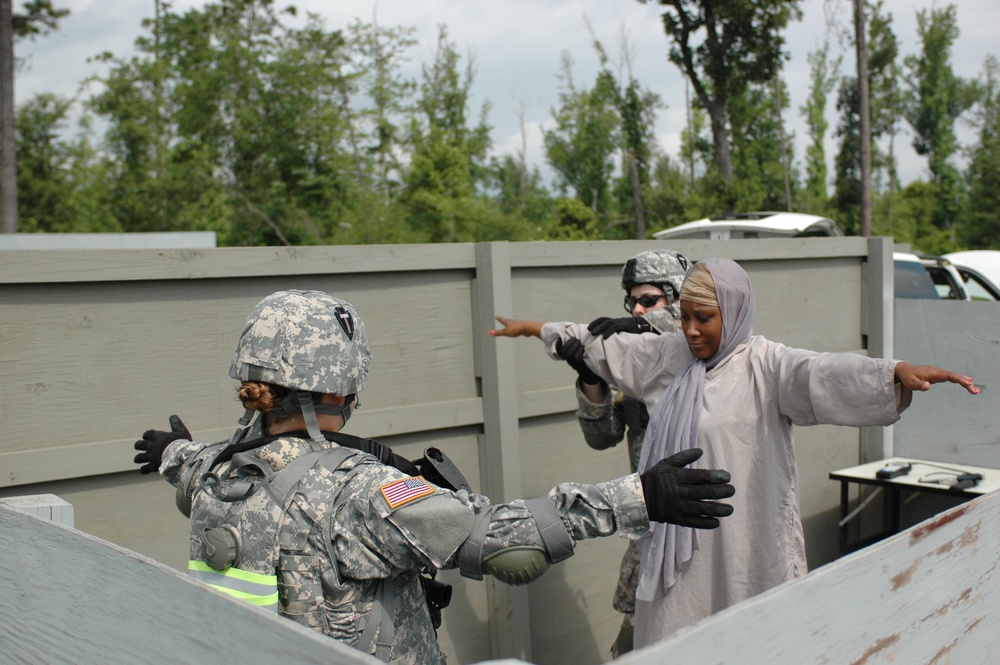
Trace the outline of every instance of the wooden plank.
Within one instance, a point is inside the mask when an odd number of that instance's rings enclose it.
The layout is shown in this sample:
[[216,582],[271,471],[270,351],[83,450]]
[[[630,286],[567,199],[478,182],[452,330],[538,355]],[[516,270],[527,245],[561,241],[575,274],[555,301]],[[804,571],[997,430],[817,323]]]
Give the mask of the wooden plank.
[[156,665],[167,660],[183,663],[223,663],[237,661],[245,665],[270,665],[279,662],[349,665],[374,665],[379,661],[275,614],[270,614],[211,590],[171,568],[88,535],[0,504],[0,621],[5,627],[0,633],[0,651],[7,661],[59,665],[94,665],[112,662]]
[[119,250],[0,250],[0,284],[123,281],[176,280],[243,277],[249,278],[273,275],[350,274],[463,268],[471,269],[475,267],[473,244],[454,243],[450,244],[238,248]]
[[741,262],[771,258],[792,259],[796,260],[822,258],[867,256],[868,250],[866,239],[858,237],[836,238],[777,238],[760,241],[739,239],[726,241],[693,239],[677,240],[567,242],[528,242],[512,244],[511,267],[551,267],[575,265],[595,266],[612,265],[619,268],[629,258],[642,251],[653,248],[666,248],[675,250],[694,260],[714,256],[725,256]]
[[0,502],[12,508],[70,527],[74,527],[73,506],[54,494],[39,494],[0,498]]
[[[134,470],[134,443],[147,428],[168,429],[165,416],[162,422],[149,422],[143,427],[136,427],[133,435],[126,439],[0,453],[0,467],[5,471],[0,478],[0,487],[10,487]],[[360,410],[352,417],[347,431],[361,433],[368,438],[378,438],[417,432],[481,424],[483,420],[482,398],[470,398],[445,402],[421,404],[389,409]],[[231,427],[191,430],[197,441],[214,442],[229,438],[238,425],[235,421]]]
[[802,665],[806,663],[851,663],[869,665],[912,663],[990,663],[996,661],[995,598],[1000,589],[1000,493],[994,493],[955,508],[888,539],[714,615],[668,639],[620,659],[621,665],[646,665],[671,661],[688,665]]

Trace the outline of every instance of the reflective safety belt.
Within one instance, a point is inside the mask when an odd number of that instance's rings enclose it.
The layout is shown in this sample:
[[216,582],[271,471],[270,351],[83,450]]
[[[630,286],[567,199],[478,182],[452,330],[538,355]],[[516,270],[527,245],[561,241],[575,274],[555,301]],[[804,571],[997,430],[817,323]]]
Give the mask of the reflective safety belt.
[[[241,453],[233,455],[233,463],[237,468],[254,467],[266,477],[261,485],[260,477],[240,477],[222,500],[228,499],[234,503],[241,503],[254,494],[263,485],[272,501],[285,513],[299,481],[314,466],[318,464],[334,472],[346,459],[357,454],[355,450],[339,447],[310,452],[298,457],[281,470],[268,476],[270,468],[254,457]],[[270,611],[277,612],[279,603],[277,575],[252,572],[230,565],[218,571],[205,561],[189,560],[188,571],[190,576],[230,596]],[[275,527],[273,547],[277,547],[279,529]],[[233,563],[234,559],[229,558],[227,563]],[[235,549],[231,554],[236,555]]]
[[212,569],[206,562],[191,560],[188,565],[188,572],[190,576],[220,591],[237,599],[245,601],[266,610],[277,612],[278,608],[278,601],[277,576],[257,573],[246,571],[233,567],[220,571]]

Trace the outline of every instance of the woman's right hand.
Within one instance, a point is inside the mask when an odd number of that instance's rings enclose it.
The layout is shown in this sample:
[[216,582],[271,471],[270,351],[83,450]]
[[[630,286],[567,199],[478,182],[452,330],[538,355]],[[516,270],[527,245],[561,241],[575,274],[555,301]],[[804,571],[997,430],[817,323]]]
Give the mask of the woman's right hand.
[[497,337],[534,337],[541,338],[541,330],[543,322],[520,320],[498,316],[494,318],[504,327],[490,330],[489,335]]

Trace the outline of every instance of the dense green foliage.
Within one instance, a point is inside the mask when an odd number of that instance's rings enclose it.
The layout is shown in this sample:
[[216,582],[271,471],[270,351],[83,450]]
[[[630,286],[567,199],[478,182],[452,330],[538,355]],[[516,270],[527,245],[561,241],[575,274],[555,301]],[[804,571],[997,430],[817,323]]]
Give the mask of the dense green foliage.
[[[475,62],[462,58],[444,25],[418,81],[401,74],[415,45],[412,29],[357,23],[331,30],[318,16],[297,17],[271,0],[221,0],[181,12],[166,5],[158,19],[148,19],[131,58],[102,55],[110,70],[73,101],[42,94],[19,107],[17,119],[20,230],[29,232],[213,230],[227,246],[629,238],[727,210],[794,210],[830,216],[850,232],[857,233],[859,188],[858,87],[825,45],[810,56],[811,78],[808,100],[798,111],[806,120],[808,144],[804,162],[796,165],[790,151],[782,29],[799,15],[797,1],[664,1],[664,49],[694,87],[683,127],[667,128],[681,135],[680,155],[671,160],[658,144],[654,122],[663,102],[630,74],[616,74],[598,43],[599,72],[592,81],[574,81],[568,54],[559,77],[559,98],[544,136],[545,165],[528,164],[523,149],[514,155],[495,151],[487,104],[474,110]],[[873,231],[929,252],[1000,247],[1000,107],[997,62],[989,60],[981,81],[964,81],[953,74],[949,55],[957,36],[954,7],[918,12],[921,53],[902,59],[892,24],[878,2],[869,6],[868,31],[873,137]],[[899,186],[893,143],[905,128],[927,163],[928,181]],[[681,33],[708,25],[729,41],[686,47]],[[977,141],[959,146],[954,125],[961,120],[975,124]],[[833,172],[829,172],[827,106],[835,101],[838,119],[833,129]],[[82,126],[67,126],[83,107]],[[550,168],[554,182],[546,183],[539,167]]]

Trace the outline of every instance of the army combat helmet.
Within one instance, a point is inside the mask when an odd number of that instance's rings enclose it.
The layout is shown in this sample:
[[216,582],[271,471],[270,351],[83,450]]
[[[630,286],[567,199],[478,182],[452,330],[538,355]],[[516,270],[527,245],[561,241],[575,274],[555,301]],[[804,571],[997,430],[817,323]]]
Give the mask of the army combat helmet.
[[[261,300],[249,315],[229,370],[230,378],[242,381],[258,381],[286,387],[291,391],[275,414],[280,415],[303,414],[309,434],[314,440],[323,440],[315,414],[342,415],[346,423],[351,413],[350,405],[364,386],[371,358],[363,320],[350,303],[320,291],[288,290],[277,292]],[[320,394],[336,394],[348,398],[344,405],[320,404]],[[248,411],[240,423],[245,425],[253,413]]]
[[[690,266],[688,259],[677,251],[664,249],[652,249],[640,253],[629,259],[623,267],[621,285],[628,296],[632,288],[640,284],[652,284],[668,295],[668,307],[674,320],[679,317],[679,307],[677,303],[683,281]],[[663,331],[662,327],[651,321],[654,326]]]

